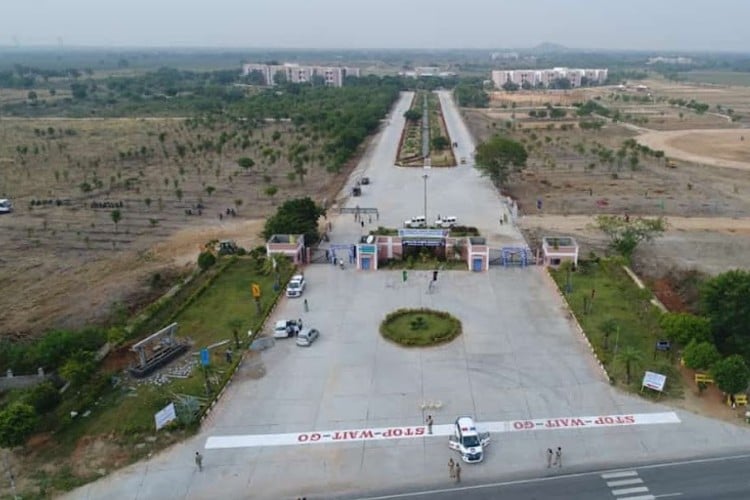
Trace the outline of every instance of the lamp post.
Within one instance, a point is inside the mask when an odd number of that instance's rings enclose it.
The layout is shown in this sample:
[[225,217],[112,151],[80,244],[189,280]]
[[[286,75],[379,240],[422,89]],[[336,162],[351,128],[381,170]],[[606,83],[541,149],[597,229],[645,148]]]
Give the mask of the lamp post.
[[426,172],[421,176],[424,180],[424,210],[425,224],[427,224],[427,183],[428,175]]

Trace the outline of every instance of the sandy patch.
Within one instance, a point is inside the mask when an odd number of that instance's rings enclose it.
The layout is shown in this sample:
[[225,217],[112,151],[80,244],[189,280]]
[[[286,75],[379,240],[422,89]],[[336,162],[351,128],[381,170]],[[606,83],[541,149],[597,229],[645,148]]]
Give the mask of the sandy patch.
[[722,130],[703,130],[669,131],[656,131],[643,134],[637,137],[638,142],[656,150],[663,150],[668,157],[703,164],[746,170],[750,169],[750,132],[742,129]]

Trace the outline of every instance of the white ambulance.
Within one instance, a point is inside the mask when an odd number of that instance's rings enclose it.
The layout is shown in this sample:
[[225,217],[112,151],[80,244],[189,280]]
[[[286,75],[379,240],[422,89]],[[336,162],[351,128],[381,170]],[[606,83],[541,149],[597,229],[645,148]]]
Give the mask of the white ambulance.
[[456,418],[453,433],[449,438],[449,447],[453,450],[458,451],[461,455],[462,460],[467,463],[480,463],[484,458],[484,448],[489,444],[490,440],[489,432],[479,432],[472,417],[466,416]]

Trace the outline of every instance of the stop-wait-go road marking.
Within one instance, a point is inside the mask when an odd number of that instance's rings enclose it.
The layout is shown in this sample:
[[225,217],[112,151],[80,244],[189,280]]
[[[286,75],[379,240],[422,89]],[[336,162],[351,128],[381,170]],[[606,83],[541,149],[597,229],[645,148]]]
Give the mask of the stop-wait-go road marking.
[[[245,435],[211,436],[207,440],[205,448],[211,449],[322,444],[398,439],[409,439],[452,435],[453,424],[434,425],[430,435],[425,425],[304,432],[296,433]],[[673,412],[653,413],[554,418],[489,422],[478,422],[477,426],[479,431],[494,433],[600,428],[609,427],[681,423],[679,417]]]

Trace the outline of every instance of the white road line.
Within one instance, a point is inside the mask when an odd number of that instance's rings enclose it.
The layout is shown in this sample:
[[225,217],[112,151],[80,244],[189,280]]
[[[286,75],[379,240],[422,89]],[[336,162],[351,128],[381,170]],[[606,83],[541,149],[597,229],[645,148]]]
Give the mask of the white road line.
[[672,497],[681,496],[684,494],[680,492],[676,492],[674,493],[664,494],[656,495],[652,498],[661,498]]
[[655,500],[655,497],[652,495],[638,495],[640,496],[636,496],[620,497],[616,499],[618,500]]
[[[628,488],[616,490],[612,490],[612,494],[618,497],[621,495],[627,495],[639,493],[646,493],[649,491],[647,487],[637,487],[633,488]],[[617,499],[620,500],[622,499]]]
[[643,480],[640,478],[634,478],[632,479],[626,479],[613,481],[609,481],[606,483],[609,488],[624,486],[636,484],[642,484]]
[[600,476],[604,479],[612,479],[617,478],[637,476],[639,474],[635,471],[624,471],[620,472],[616,472],[603,474]]
[[[398,439],[411,439],[420,437],[447,436],[451,435],[453,428],[452,424],[433,425],[432,435],[427,433],[427,429],[424,425],[378,428],[350,429],[273,434],[213,436],[208,437],[205,448],[212,449],[319,444],[346,443]],[[604,428],[626,426],[680,423],[679,417],[673,412],[632,414],[554,418],[489,422],[480,422],[476,425],[480,431],[487,431],[491,433]]]

